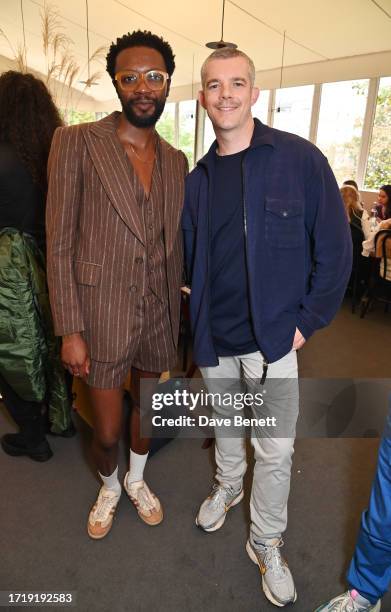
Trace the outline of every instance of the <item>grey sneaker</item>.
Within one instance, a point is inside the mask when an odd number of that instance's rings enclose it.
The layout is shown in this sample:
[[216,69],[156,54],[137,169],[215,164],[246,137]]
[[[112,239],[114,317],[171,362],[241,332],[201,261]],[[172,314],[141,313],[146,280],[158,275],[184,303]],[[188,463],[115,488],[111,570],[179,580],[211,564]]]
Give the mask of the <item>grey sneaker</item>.
[[242,487],[238,492],[228,485],[224,486],[219,484],[214,484],[210,494],[201,505],[195,521],[197,526],[208,532],[212,532],[218,530],[224,523],[228,510],[236,505],[243,499],[244,493]]
[[334,598],[328,602],[317,608],[315,612],[379,612],[381,608],[381,604],[380,599],[376,604],[372,604],[361,596],[355,589],[351,591],[348,591]]
[[279,607],[283,607],[289,603],[296,601],[297,595],[292,575],[286,562],[281,556],[280,549],[283,545],[282,539],[278,540],[270,541],[275,543],[265,544],[253,544],[248,540],[246,546],[246,550],[251,560],[259,566],[262,578],[262,587],[266,597],[270,602]]

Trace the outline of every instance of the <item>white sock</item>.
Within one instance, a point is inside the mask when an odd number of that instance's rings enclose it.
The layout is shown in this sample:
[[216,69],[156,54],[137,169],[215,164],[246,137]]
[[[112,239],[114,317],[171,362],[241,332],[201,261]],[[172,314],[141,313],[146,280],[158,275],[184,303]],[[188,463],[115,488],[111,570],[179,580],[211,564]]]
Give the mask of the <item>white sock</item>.
[[130,463],[129,472],[127,478],[128,484],[138,481],[143,481],[143,474],[146,463],[149,453],[141,455],[134,452],[130,449]]
[[121,486],[118,477],[118,465],[110,476],[105,476],[98,472],[99,475],[102,480],[103,484],[106,489],[112,490],[116,492],[119,496],[121,493]]

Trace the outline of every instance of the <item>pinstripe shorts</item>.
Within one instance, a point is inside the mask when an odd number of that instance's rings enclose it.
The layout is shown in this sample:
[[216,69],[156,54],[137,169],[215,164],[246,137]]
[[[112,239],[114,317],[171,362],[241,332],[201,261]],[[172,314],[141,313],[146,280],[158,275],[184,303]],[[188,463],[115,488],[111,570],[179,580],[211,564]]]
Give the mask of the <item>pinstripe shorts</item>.
[[171,326],[167,301],[162,302],[151,293],[139,300],[136,306],[136,323],[125,354],[117,362],[102,362],[91,359],[90,375],[85,380],[90,387],[106,389],[118,388],[122,386],[132,366],[145,371],[160,373],[174,367],[177,360],[177,352],[172,339]]

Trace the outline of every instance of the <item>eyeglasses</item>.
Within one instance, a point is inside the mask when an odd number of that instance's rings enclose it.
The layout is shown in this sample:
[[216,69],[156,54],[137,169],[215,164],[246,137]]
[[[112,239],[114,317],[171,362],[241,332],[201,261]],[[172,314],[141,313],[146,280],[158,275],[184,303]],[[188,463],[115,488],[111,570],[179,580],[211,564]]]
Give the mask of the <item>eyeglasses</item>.
[[128,71],[120,71],[115,76],[115,80],[123,91],[133,91],[139,86],[142,80],[148,88],[153,91],[158,91],[162,90],[169,79],[168,73],[158,70],[150,70],[146,72]]

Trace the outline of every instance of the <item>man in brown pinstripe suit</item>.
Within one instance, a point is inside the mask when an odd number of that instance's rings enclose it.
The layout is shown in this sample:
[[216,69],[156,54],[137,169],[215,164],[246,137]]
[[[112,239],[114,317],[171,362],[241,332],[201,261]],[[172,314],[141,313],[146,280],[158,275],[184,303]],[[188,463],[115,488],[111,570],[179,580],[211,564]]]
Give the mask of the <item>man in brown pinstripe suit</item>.
[[161,372],[171,368],[176,361],[182,267],[182,249],[180,223],[187,161],[183,153],[176,150],[158,136],[155,125],[163,110],[175,64],[172,49],[168,43],[149,32],[136,31],[121,38],[111,45],[107,58],[107,67],[123,108],[98,122],[57,129],[54,137],[49,162],[49,188],[47,206],[48,278],[56,334],[62,337],[62,359],[65,366],[73,375],[83,377],[89,386],[94,420],[93,451],[103,485],[88,518],[88,534],[95,539],[103,538],[110,529],[121,492],[117,461],[122,419],[122,387],[127,374],[131,368],[134,405],[131,422],[130,468],[125,477],[124,486],[141,519],[151,526],[160,523],[163,517],[161,504],[145,483],[143,476],[150,440],[140,437],[140,379],[159,378]]

